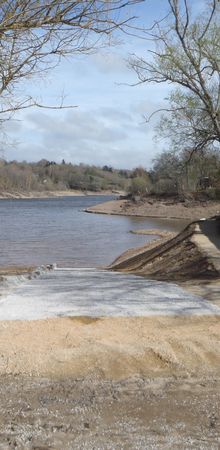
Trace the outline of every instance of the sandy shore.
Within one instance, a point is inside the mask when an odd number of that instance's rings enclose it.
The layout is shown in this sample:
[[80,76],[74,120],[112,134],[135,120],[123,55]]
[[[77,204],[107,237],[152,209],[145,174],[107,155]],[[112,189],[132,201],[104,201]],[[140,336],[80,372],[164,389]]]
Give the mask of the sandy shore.
[[220,202],[208,201],[210,202],[189,202],[183,203],[166,200],[157,201],[151,200],[142,201],[135,203],[129,200],[113,200],[88,208],[86,212],[100,213],[98,214],[121,215],[147,217],[171,219],[190,219],[188,221],[200,219],[204,217],[210,217],[216,215],[220,210]]
[[86,191],[86,192],[78,190],[66,190],[62,191],[45,191],[41,192],[33,191],[26,193],[28,192],[0,192],[0,199],[26,199],[45,198],[49,198],[69,196],[69,197],[80,196],[105,195],[118,195],[116,194],[115,194],[110,191],[99,191],[101,192]]
[[208,317],[106,318],[91,319],[86,317],[54,319],[37,321],[0,322],[0,449],[52,449],[56,450],[95,449],[112,450],[118,448],[127,450],[166,449],[179,449],[218,450],[220,437],[220,418],[219,413],[220,391],[220,318],[213,316]]
[[101,379],[111,379],[116,380],[134,376],[141,377],[174,376],[197,376],[218,375],[220,367],[220,317],[215,316],[159,317],[92,318],[82,317],[63,318],[33,321],[0,321],[0,375],[13,375],[44,376],[53,378],[82,377],[95,376]]

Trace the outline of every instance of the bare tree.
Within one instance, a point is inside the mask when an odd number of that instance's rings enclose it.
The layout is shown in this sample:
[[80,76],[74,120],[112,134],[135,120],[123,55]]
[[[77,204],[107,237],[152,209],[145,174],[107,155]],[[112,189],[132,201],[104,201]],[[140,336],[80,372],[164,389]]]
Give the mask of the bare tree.
[[[153,191],[157,193],[176,193],[184,195],[199,190],[204,190],[208,187],[212,187],[218,190],[220,176],[220,155],[218,151],[214,149],[203,149],[198,152],[194,152],[193,154],[188,150],[179,151],[178,153],[173,151],[164,151],[157,156],[153,161],[153,167],[151,173],[151,177],[153,185]],[[215,198],[215,192],[210,190],[211,198]]]
[[168,13],[164,20],[155,23],[146,38],[154,42],[154,48],[150,47],[148,59],[137,57],[132,58],[130,63],[136,72],[140,83],[168,83],[176,87],[168,99],[169,103],[160,125],[160,131],[163,135],[171,137],[176,148],[189,148],[193,152],[215,143],[220,144],[220,4],[218,0],[212,0],[208,2],[201,14],[196,17],[192,2],[188,0],[167,0]]
[[[131,24],[130,6],[144,0],[85,0],[0,0],[0,120],[7,120],[14,111],[35,105],[40,106],[30,95],[25,95],[20,83],[38,74],[41,75],[57,65],[62,57],[79,53],[86,53],[90,52],[99,45],[103,44],[115,29],[128,30]],[[58,108],[64,107],[62,100]]]

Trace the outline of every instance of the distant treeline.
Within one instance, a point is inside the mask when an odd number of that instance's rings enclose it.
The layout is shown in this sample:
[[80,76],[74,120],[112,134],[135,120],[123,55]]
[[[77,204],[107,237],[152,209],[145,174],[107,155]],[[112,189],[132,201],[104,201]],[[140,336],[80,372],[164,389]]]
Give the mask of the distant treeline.
[[26,192],[35,191],[72,190],[92,191],[96,192],[104,190],[129,190],[130,181],[135,175],[135,171],[123,170],[118,170],[106,165],[102,167],[91,166],[82,164],[78,165],[67,163],[63,160],[61,164],[44,159],[40,161],[32,163],[12,161],[8,162],[4,160],[0,160],[0,191],[10,192],[11,191],[22,191]]
[[164,151],[153,160],[152,169],[147,171],[142,167],[138,167],[132,170],[115,169],[107,165],[101,167],[85,165],[85,164],[74,165],[63,160],[60,164],[44,159],[38,162],[32,163],[0,160],[0,192],[6,192],[21,191],[25,192],[38,191],[50,191],[75,190],[99,192],[102,191],[126,191],[134,197],[138,196],[142,197],[149,194],[158,195],[179,195],[183,196],[190,193],[204,192],[211,198],[220,198],[220,152],[215,149],[210,149],[205,151],[193,153],[187,150],[178,153],[171,151]]

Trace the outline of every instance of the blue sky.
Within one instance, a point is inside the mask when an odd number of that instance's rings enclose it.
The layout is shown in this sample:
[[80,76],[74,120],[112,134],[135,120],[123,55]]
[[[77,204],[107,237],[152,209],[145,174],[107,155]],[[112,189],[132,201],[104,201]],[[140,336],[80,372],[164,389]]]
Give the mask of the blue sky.
[[[146,85],[130,86],[137,81],[135,73],[129,68],[126,59],[132,53],[147,56],[147,43],[141,39],[121,35],[121,44],[104,48],[91,55],[76,56],[64,61],[44,79],[34,80],[25,85],[25,89],[33,94],[42,104],[56,104],[64,91],[66,105],[77,105],[77,108],[60,111],[45,110],[34,108],[18,113],[15,120],[6,124],[6,130],[13,145],[8,145],[4,152],[4,157],[9,160],[15,159],[19,160],[36,161],[43,158],[60,162],[63,158],[68,162],[101,165],[110,165],[120,168],[132,168],[140,165],[149,168],[152,160],[164,147],[163,141],[154,142],[154,128],[158,118],[154,117],[150,123],[146,124],[143,117],[164,106],[164,99],[168,92],[168,87],[163,85]],[[140,17],[139,21],[147,27],[151,25],[153,21],[164,15],[167,7],[167,2],[163,0],[147,0],[142,4],[135,6],[135,13]]]

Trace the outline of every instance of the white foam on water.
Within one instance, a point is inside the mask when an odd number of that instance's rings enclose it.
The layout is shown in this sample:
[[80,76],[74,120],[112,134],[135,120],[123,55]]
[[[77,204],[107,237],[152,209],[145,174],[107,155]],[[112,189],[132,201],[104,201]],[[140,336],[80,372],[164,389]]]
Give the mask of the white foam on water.
[[6,294],[2,294],[0,305],[0,320],[33,320],[53,317],[80,316],[100,317],[105,316],[142,316],[173,315],[220,315],[220,308],[200,297],[191,294],[174,284],[150,280],[133,275],[88,268],[78,269],[64,268],[58,268],[54,270],[42,272],[39,277],[28,280],[24,278]]

